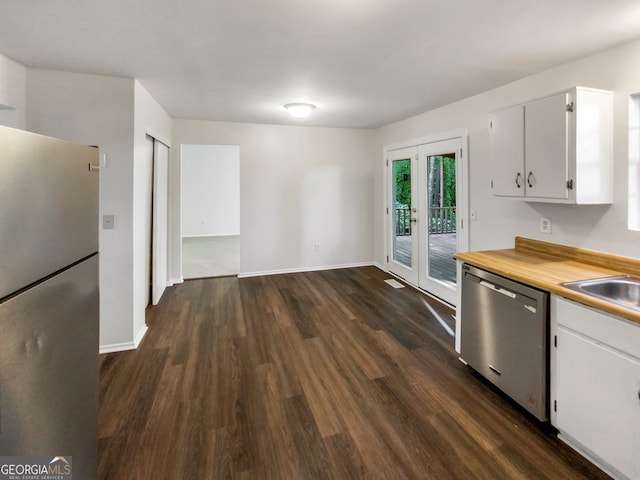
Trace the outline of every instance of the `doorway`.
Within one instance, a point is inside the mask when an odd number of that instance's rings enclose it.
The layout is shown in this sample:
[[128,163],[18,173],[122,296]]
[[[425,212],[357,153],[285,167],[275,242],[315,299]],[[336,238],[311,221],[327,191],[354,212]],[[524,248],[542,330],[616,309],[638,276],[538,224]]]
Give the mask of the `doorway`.
[[181,146],[182,214],[182,277],[187,279],[236,275],[240,272],[240,186],[239,145],[185,145]]
[[463,194],[465,186],[466,159],[463,155],[463,136],[439,140],[435,139],[409,147],[387,149],[389,206],[387,210],[388,247],[387,263],[389,271],[427,292],[454,306],[458,304],[458,265],[452,255],[458,251],[465,251],[468,247],[468,242]]

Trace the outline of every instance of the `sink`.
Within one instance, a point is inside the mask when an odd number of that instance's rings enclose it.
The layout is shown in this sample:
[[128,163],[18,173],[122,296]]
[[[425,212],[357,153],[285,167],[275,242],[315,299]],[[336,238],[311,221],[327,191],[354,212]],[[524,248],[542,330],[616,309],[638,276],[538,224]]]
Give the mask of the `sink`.
[[620,305],[640,312],[640,278],[625,276],[609,277],[563,283],[561,285],[572,290]]

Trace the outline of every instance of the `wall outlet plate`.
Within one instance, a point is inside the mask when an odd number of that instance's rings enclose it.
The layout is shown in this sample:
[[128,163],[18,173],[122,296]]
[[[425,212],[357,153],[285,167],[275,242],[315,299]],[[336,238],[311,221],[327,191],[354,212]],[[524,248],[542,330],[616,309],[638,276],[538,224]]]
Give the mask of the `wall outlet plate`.
[[552,222],[550,218],[541,218],[540,223],[540,231],[544,233],[551,234],[552,232]]

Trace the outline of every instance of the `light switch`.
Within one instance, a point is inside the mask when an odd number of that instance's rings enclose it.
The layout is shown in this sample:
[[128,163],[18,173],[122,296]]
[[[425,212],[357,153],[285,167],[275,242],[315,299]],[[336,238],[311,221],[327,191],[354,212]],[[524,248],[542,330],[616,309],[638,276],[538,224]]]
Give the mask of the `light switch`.
[[103,226],[102,224],[103,229],[115,229],[115,215],[111,214],[107,214],[109,215],[103,215]]

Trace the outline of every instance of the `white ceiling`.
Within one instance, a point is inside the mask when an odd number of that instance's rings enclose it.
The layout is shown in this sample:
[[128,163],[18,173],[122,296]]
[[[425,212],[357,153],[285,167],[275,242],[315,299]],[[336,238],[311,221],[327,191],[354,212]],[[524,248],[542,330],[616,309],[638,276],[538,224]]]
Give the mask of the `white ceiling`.
[[[172,117],[245,122],[369,128],[384,125],[490,89],[550,67],[640,37],[640,0],[0,0],[0,53],[26,66],[137,78]],[[291,119],[281,105],[306,99],[319,107],[305,121]]]

